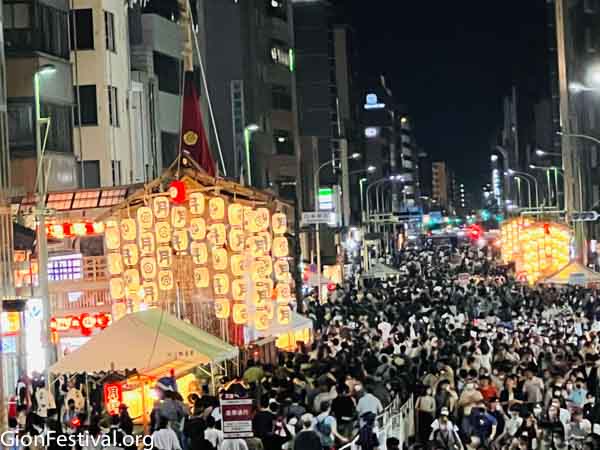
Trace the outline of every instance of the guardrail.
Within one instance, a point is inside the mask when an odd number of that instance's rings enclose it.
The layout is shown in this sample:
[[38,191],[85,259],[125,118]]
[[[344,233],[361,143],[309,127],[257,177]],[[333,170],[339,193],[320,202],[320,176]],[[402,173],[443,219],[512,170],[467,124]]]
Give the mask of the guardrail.
[[[398,397],[391,404],[387,406],[381,414],[377,416],[374,430],[378,437],[380,450],[386,450],[386,440],[391,437],[397,438],[400,442],[399,448],[402,449],[405,443],[408,443],[409,439],[414,436],[415,432],[414,421],[414,398],[412,395],[403,405]],[[352,441],[339,448],[339,450],[356,450],[360,447],[357,447],[358,435]]]

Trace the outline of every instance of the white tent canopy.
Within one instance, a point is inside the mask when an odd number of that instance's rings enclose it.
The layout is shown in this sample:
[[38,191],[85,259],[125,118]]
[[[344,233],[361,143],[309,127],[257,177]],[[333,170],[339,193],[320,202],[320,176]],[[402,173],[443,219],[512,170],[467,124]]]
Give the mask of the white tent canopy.
[[97,335],[79,349],[61,359],[50,368],[50,372],[55,374],[78,373],[92,373],[113,371],[136,370],[140,373],[155,372],[157,368],[190,368],[200,365],[219,362],[238,357],[238,349],[226,343],[204,331],[156,308],[127,315],[113,324]]

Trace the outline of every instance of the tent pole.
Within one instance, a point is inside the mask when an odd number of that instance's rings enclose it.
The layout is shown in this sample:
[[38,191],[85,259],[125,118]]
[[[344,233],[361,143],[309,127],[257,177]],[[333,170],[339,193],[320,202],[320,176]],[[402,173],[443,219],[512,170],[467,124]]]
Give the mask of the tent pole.
[[139,374],[138,374],[137,378],[141,388],[142,406],[142,415],[143,431],[145,435],[148,435],[148,428],[147,409],[145,393],[145,378],[143,382]]
[[213,393],[211,394],[216,395],[216,387],[215,380],[213,363],[211,361],[210,365],[210,369],[212,388]]

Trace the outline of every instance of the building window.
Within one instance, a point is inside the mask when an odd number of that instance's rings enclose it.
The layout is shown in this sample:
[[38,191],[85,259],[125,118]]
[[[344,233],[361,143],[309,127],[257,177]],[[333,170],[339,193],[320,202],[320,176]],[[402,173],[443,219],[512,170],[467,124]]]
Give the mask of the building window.
[[114,14],[104,10],[105,29],[106,37],[106,47],[108,51],[116,52],[116,45],[114,27]]
[[277,85],[272,85],[272,105],[273,109],[275,109],[291,111],[292,107],[292,99],[290,90],[287,86]]
[[278,18],[282,20],[287,20],[287,0],[265,0],[267,3],[267,12],[269,16]]
[[108,96],[109,120],[110,125],[114,127],[120,127],[119,116],[119,111],[118,92],[116,87],[112,86],[107,86]]
[[71,35],[71,48],[74,50],[90,50],[94,49],[93,13],[92,9],[77,9],[71,11],[70,21]]
[[100,175],[100,162],[97,160],[92,160],[88,161],[83,161],[79,162],[78,174],[79,182],[79,186],[83,188],[98,188],[101,186]]
[[113,185],[115,186],[119,186],[122,184],[121,173],[121,161],[112,160],[111,163],[112,175]]
[[161,132],[162,156],[162,162],[163,168],[168,168],[175,160],[178,154],[179,150],[179,134],[174,133]]
[[594,14],[599,11],[598,10],[598,0],[584,0],[584,12],[588,14]]
[[291,66],[290,50],[288,46],[283,42],[276,40],[272,40],[271,43],[270,56],[272,61],[277,64],[290,68]]
[[158,78],[159,90],[165,92],[176,95],[181,95],[181,61],[175,58],[156,52],[154,52],[153,56],[154,72]]
[[79,126],[79,119],[81,115],[81,126],[98,125],[97,114],[97,108],[96,85],[83,85],[78,87],[76,85],[74,88],[75,103],[74,110],[74,122],[75,126]]
[[294,143],[290,132],[286,130],[274,130],[273,133],[274,139],[274,143],[276,150],[276,154],[293,155],[294,153]]
[[9,144],[10,150],[31,149],[34,145],[33,104],[24,102],[15,102],[9,101],[7,107]]
[[586,29],[585,27],[585,46],[586,52],[591,53],[595,53],[596,49],[595,36],[591,28],[587,27]]
[[56,104],[50,103],[42,103],[41,108],[41,114],[45,117],[51,117],[51,125],[49,129],[46,148],[50,151],[69,153],[73,153],[72,130],[72,109],[71,105]]
[[11,4],[4,3],[3,8],[3,24],[5,29],[27,29],[31,28],[31,8],[30,4],[24,3],[9,3]]

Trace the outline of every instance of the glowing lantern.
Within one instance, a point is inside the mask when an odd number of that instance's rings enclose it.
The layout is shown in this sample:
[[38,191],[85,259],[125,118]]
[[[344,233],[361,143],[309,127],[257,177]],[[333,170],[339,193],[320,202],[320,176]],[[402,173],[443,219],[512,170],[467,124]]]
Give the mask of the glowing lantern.
[[64,230],[63,226],[59,224],[56,224],[51,226],[51,235],[58,239],[63,239],[65,236]]
[[280,235],[284,234],[287,230],[287,216],[282,213],[277,213],[272,215],[272,230],[274,234],[278,234]]
[[266,301],[264,307],[264,309],[267,313],[268,317],[270,321],[274,318],[275,308],[274,303],[272,302]]
[[190,250],[190,255],[191,253],[193,263],[197,265],[202,265],[206,264],[208,257],[208,252],[207,247],[205,243],[195,242],[195,241],[191,243]]
[[209,285],[209,272],[208,268],[204,267],[194,268],[193,273],[194,284],[196,288],[207,288]]
[[263,279],[259,279],[255,281],[255,289],[261,299],[269,299],[273,290],[274,285],[273,281],[269,278],[265,278]]
[[122,250],[123,262],[128,266],[134,266],[138,264],[139,260],[139,250],[137,244],[125,244]]
[[185,227],[187,222],[187,209],[182,206],[176,206],[171,209],[171,224],[173,228],[180,229]]
[[257,257],[254,262],[252,269],[252,278],[256,280],[257,279],[261,279],[269,277],[272,273],[273,269],[272,264],[272,259],[268,256],[264,256],[260,257]]
[[289,264],[287,260],[281,259],[274,262],[274,268],[275,278],[279,281],[289,281],[291,277]]
[[72,226],[72,232],[77,236],[84,236],[89,233],[87,233],[86,223],[78,222],[80,223],[74,223]]
[[192,215],[198,216],[204,214],[205,204],[205,199],[204,195],[200,192],[194,192],[189,194],[189,200],[188,202],[189,206],[189,210]]
[[283,237],[276,237],[273,239],[272,250],[273,256],[278,258],[287,257],[289,253],[288,242],[287,238]]
[[262,231],[266,231],[269,227],[270,219],[271,216],[269,210],[266,208],[258,208],[254,217],[255,224],[254,227],[258,232]]
[[225,244],[226,238],[226,228],[224,223],[216,223],[209,226],[209,230],[207,235],[207,239],[212,245],[221,246]]
[[178,204],[185,202],[186,196],[186,192],[185,185],[182,181],[178,180],[173,180],[170,184],[168,191],[170,199],[173,203]]
[[156,249],[154,233],[150,231],[142,232],[139,238],[139,246],[140,252],[142,256],[147,256],[154,255]]
[[157,197],[153,198],[153,211],[155,219],[168,219],[169,215],[170,208],[169,201],[166,197],[162,196]]
[[234,276],[239,277],[243,276],[244,272],[244,263],[246,258],[245,255],[241,255],[233,254],[230,258],[230,263],[231,271]]
[[289,306],[285,305],[278,305],[277,308],[277,322],[282,325],[287,325],[290,323],[291,313]]
[[216,318],[221,319],[225,319],[229,318],[230,314],[230,302],[228,299],[218,298],[220,299],[215,299],[215,314]]
[[92,229],[95,234],[100,234],[104,233],[105,227],[104,223],[100,222],[94,222],[92,225]]
[[233,322],[238,325],[243,325],[247,323],[247,308],[245,304],[239,303],[234,303],[233,306],[233,312],[232,310],[233,316]]
[[175,251],[182,252],[187,250],[189,243],[189,239],[187,230],[174,230],[172,237],[173,248]]
[[270,321],[269,317],[268,312],[264,310],[261,310],[256,312],[255,317],[255,321],[254,325],[257,330],[263,331],[268,329],[270,324]]
[[227,274],[220,273],[213,276],[213,290],[215,295],[219,296],[223,296],[228,294],[229,290],[229,278]]
[[123,240],[128,241],[134,241],[137,236],[137,230],[135,220],[130,218],[126,218],[121,220],[120,224],[121,236]]
[[157,255],[158,266],[163,269],[168,269],[172,267],[172,250],[170,246],[159,246],[156,253]]
[[140,288],[140,277],[139,273],[137,269],[129,269],[124,272],[124,278],[128,296],[136,296]]
[[240,228],[231,228],[229,232],[229,241],[228,239],[229,247],[232,252],[242,252],[244,249],[244,231]]
[[121,277],[117,277],[115,278],[111,278],[109,283],[110,293],[112,298],[115,299],[122,299],[125,295],[123,279]]
[[291,298],[291,286],[287,283],[277,283],[277,301],[281,303],[288,302]]
[[142,279],[149,280],[156,278],[157,271],[157,267],[156,260],[152,257],[145,257],[141,259],[140,266],[141,271],[142,275]]
[[110,275],[121,275],[124,269],[121,255],[117,253],[107,253],[107,260],[108,270]]
[[212,252],[212,262],[214,270],[221,271],[226,270],[228,262],[227,255],[227,251],[223,248],[215,248]]
[[246,239],[246,244],[248,249],[253,257],[258,257],[264,255],[264,247],[265,243],[263,238],[257,236],[253,236]]
[[117,383],[105,383],[104,386],[104,401],[105,407],[109,415],[119,415],[119,405],[123,402],[122,389],[121,385]]
[[152,305],[158,301],[158,286],[156,282],[150,281],[144,281],[142,285],[142,294],[140,296],[144,302],[149,305]]
[[262,252],[265,254],[271,252],[272,244],[272,238],[271,233],[267,231],[263,231],[263,232],[258,233],[257,237],[261,239],[262,243],[257,241],[257,243],[260,247]]
[[153,217],[152,208],[145,206],[143,206],[139,208],[136,213],[137,219],[141,230],[151,230],[153,223]]
[[228,206],[228,221],[231,226],[242,226],[243,222],[243,206],[237,203],[233,203]]
[[156,222],[155,226],[156,242],[159,244],[165,244],[170,243],[172,235],[171,230],[170,224],[167,222]]
[[206,236],[206,224],[204,218],[192,218],[190,221],[190,233],[193,240],[203,240]]
[[158,276],[158,282],[159,290],[164,291],[168,291],[174,289],[174,278],[172,270],[160,270]]
[[261,230],[256,229],[256,222],[255,217],[257,212],[250,207],[244,207],[243,219],[244,223],[244,230],[251,232],[257,232]]
[[233,280],[232,281],[231,286],[232,292],[232,296],[234,300],[241,301],[244,299],[246,291],[246,283],[247,283],[245,279],[238,278]]
[[225,203],[223,198],[219,197],[212,197],[209,201],[209,215],[212,220],[223,220],[225,215]]

